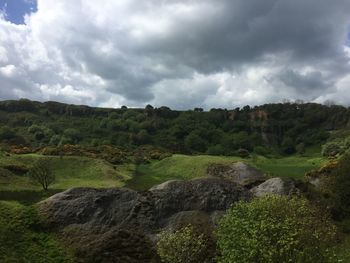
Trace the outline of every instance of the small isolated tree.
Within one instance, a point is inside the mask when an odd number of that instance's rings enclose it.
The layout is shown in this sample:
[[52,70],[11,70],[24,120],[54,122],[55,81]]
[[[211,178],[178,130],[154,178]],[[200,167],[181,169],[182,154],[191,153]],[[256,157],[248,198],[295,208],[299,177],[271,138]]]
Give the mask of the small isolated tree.
[[206,248],[206,240],[204,234],[200,234],[195,230],[193,226],[189,225],[174,232],[169,232],[163,231],[159,236],[159,240],[157,244],[157,252],[160,257],[162,262],[167,263],[192,263],[205,262]]
[[336,228],[331,222],[327,213],[322,212],[310,205],[308,201],[304,199],[296,197],[266,196],[266,197],[255,199],[249,203],[241,201],[235,204],[220,221],[217,231],[218,246],[221,256],[218,262],[225,263],[232,262],[241,263],[253,263],[258,262],[265,263],[275,263],[298,262],[308,263],[321,262],[337,262],[332,251],[336,238]]
[[44,159],[41,159],[35,163],[33,167],[29,170],[28,174],[31,179],[42,186],[43,190],[48,190],[49,185],[50,185],[55,181],[55,177],[50,167],[50,163],[49,161]]

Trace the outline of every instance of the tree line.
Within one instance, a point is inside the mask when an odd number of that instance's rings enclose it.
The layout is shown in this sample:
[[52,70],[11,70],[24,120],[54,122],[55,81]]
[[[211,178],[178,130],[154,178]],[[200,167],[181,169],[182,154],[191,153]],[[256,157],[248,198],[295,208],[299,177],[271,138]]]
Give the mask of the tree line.
[[103,145],[112,145],[130,148],[142,145],[154,145],[177,153],[205,153],[215,155],[234,155],[243,152],[255,152],[259,154],[266,155],[273,153],[292,154],[296,152],[303,153],[306,147],[325,142],[331,131],[347,128],[350,118],[350,109],[345,107],[334,105],[323,105],[312,103],[289,103],[267,104],[254,107],[246,106],[241,108],[229,109],[214,108],[206,111],[201,108],[184,111],[172,110],[167,107],[155,107],[148,105],[144,108],[128,108],[124,106],[118,109],[98,108],[66,104],[55,102],[36,102],[23,99],[11,101],[0,101],[0,141],[4,143],[37,147],[75,144],[96,146]]

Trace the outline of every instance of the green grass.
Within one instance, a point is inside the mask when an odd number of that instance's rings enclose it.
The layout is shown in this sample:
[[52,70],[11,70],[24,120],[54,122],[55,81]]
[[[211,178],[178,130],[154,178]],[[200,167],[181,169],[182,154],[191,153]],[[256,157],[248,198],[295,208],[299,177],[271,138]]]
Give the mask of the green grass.
[[310,157],[294,156],[289,157],[271,159],[260,157],[247,162],[249,163],[271,176],[276,177],[276,176],[281,177],[290,177],[298,179],[303,179],[305,173],[311,170],[319,167],[323,164],[327,162],[327,160],[321,157]]
[[126,182],[126,186],[138,190],[145,190],[154,185],[173,179],[191,179],[203,176],[205,176],[207,167],[212,164],[228,164],[240,161],[245,162],[261,170],[270,176],[291,177],[299,179],[302,179],[305,173],[320,166],[328,160],[317,156],[312,157],[308,156],[294,156],[279,158],[267,158],[260,156],[254,156],[248,159],[244,159],[237,157],[211,156],[205,155],[192,156],[184,155],[174,155],[159,161],[154,161],[149,164],[141,165],[135,168],[134,173],[134,177],[130,180]]
[[[34,162],[40,158],[45,158],[50,160],[51,167],[56,179],[54,183],[49,187],[52,189],[65,189],[73,187],[94,187],[98,188],[107,187],[113,187],[122,186],[123,184],[124,177],[116,171],[114,166],[103,160],[86,158],[84,157],[66,157],[62,158],[56,157],[49,157],[30,154],[32,155],[15,155],[0,158],[0,167],[6,165],[10,164],[30,167]],[[0,191],[10,191],[33,190],[31,191],[41,190],[41,186],[32,181],[26,175],[18,175],[9,173],[2,176],[0,176]]]
[[[32,154],[26,155],[22,155],[0,156],[0,200],[14,200],[28,204],[35,203],[56,193],[74,187],[92,187],[96,188],[119,187],[123,186],[125,180],[131,177],[127,174],[124,167],[119,172],[116,167],[103,160],[83,157],[66,157],[62,158],[50,156],[44,156]],[[3,167],[7,165],[15,165],[29,168],[40,158],[45,158],[50,160],[51,167],[55,177],[55,182],[49,186],[49,191],[43,191],[41,187],[38,183],[32,181],[28,176],[16,174],[5,169]]]
[[68,249],[62,246],[51,234],[47,233],[40,227],[39,218],[34,208],[30,206],[23,206],[16,202],[10,202],[0,201],[0,262],[12,263],[48,263],[73,262],[72,257]]

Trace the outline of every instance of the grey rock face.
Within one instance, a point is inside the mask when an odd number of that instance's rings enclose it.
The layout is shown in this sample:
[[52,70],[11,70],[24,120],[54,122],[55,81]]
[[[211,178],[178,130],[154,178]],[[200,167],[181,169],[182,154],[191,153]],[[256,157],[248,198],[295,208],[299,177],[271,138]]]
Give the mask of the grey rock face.
[[[139,192],[124,188],[99,189],[85,188],[75,188],[55,195],[39,203],[38,209],[48,225],[57,229],[63,235],[65,240],[79,246],[82,255],[86,254],[97,262],[105,262],[98,259],[102,255],[106,255],[106,262],[121,262],[108,257],[111,252],[105,254],[106,246],[102,240],[111,240],[114,236],[124,241],[126,250],[133,248],[127,262],[137,262],[137,258],[144,258],[142,262],[148,262],[147,255],[151,261],[150,253],[144,255],[144,251],[152,251],[151,242],[159,231],[164,228],[173,229],[181,225],[196,224],[200,226],[211,226],[220,213],[226,210],[235,202],[242,200],[247,200],[251,199],[251,193],[243,187],[232,181],[214,178],[205,178],[189,181],[171,181],[153,188],[149,191]],[[130,235],[137,238],[135,242],[142,247],[136,247],[128,243],[124,235]],[[113,248],[108,246],[107,249],[117,249],[117,243]],[[133,239],[128,239],[131,243]]]
[[250,186],[255,185],[258,183],[264,182],[267,178],[263,173],[255,168],[248,165],[242,162],[238,162],[231,165],[227,165],[215,164],[208,167],[207,171],[207,175],[212,177],[221,178],[233,181],[244,186]]
[[260,197],[265,196],[270,194],[283,195],[287,195],[300,194],[300,190],[296,187],[295,181],[291,179],[284,179],[278,177],[269,179],[263,183],[255,187],[250,190],[252,194],[256,197]]

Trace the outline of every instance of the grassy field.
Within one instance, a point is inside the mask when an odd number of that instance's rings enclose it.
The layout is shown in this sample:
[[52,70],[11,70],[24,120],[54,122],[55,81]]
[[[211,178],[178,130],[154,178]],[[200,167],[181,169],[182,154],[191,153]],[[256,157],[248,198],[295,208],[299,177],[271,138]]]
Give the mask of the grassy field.
[[[72,187],[82,186],[87,187],[105,187],[122,186],[123,176],[116,171],[114,166],[102,160],[85,158],[86,157],[66,157],[62,158],[56,157],[47,157],[36,155],[12,155],[14,156],[2,157],[0,159],[0,167],[11,164],[19,166],[30,167],[39,158],[45,158],[50,160],[50,164],[56,179],[50,188],[55,189],[66,189]],[[12,174],[12,176],[7,175],[0,177],[0,190],[7,190],[11,191],[20,190],[40,190],[40,186],[24,175],[20,175]]]
[[[97,188],[126,186],[137,190],[145,190],[157,184],[173,179],[191,179],[204,176],[208,166],[215,163],[224,164],[228,164],[239,161],[245,162],[263,171],[270,176],[292,177],[302,179],[306,172],[322,165],[326,160],[318,156],[295,156],[280,158],[267,158],[260,156],[256,156],[246,159],[235,157],[214,156],[202,155],[195,156],[183,155],[174,155],[159,161],[154,161],[148,164],[141,165],[127,164],[114,166],[107,162],[102,160],[83,157],[62,157],[43,156],[32,154],[20,155],[0,156],[0,200],[12,200],[32,202],[38,201],[57,192],[73,187],[95,187]],[[13,173],[3,168],[9,165],[29,168],[40,158],[46,158],[50,160],[51,166],[56,178],[55,182],[50,186],[50,191],[46,192],[42,191],[40,185],[32,181],[24,174],[21,175]]]
[[[154,161],[148,164],[141,165],[127,164],[114,166],[102,160],[79,157],[58,157],[34,155],[8,155],[0,154],[0,262],[72,262],[71,256],[67,250],[57,241],[53,235],[40,228],[37,216],[31,205],[55,193],[71,187],[113,187],[126,186],[138,190],[145,190],[157,184],[173,179],[191,179],[204,176],[209,165],[214,164],[229,164],[239,161],[245,162],[261,170],[270,176],[293,177],[301,180],[305,173],[322,165],[328,161],[317,154],[317,149],[304,156],[293,156],[281,158],[267,158],[260,156],[253,156],[247,159],[236,157],[210,156],[206,155],[193,156],[183,155],[174,155],[159,161]],[[31,181],[26,175],[15,174],[4,168],[9,165],[29,168],[39,158],[48,158],[51,163],[52,169],[56,177],[55,183],[51,186],[49,191],[42,191],[40,186]],[[344,262],[350,262],[350,235],[339,246],[339,255],[344,258]]]
[[240,161],[245,162],[261,170],[270,176],[291,177],[299,179],[302,179],[305,173],[320,166],[327,161],[325,159],[318,156],[295,156],[280,158],[267,158],[260,156],[254,156],[248,159],[244,159],[237,157],[211,156],[205,155],[192,156],[184,155],[174,155],[159,161],[151,162],[150,164],[140,165],[134,169],[134,177],[130,180],[126,182],[126,186],[138,190],[145,190],[154,185],[173,179],[191,179],[203,176],[206,174],[206,170],[208,166],[215,163],[224,164],[228,164]]
[[[0,156],[0,200],[15,200],[24,203],[34,203],[53,194],[72,187],[93,187],[97,188],[114,187],[120,187],[124,185],[124,181],[129,179],[128,174],[122,169],[118,173],[116,167],[105,161],[97,159],[93,159],[82,157],[66,157],[62,158],[56,157],[50,157],[30,154],[28,155],[22,155]],[[12,166],[28,168],[40,158],[45,158],[49,160],[55,177],[55,182],[49,187],[49,191],[42,191],[41,186],[31,180],[24,174],[17,174],[3,168],[10,165]]]

